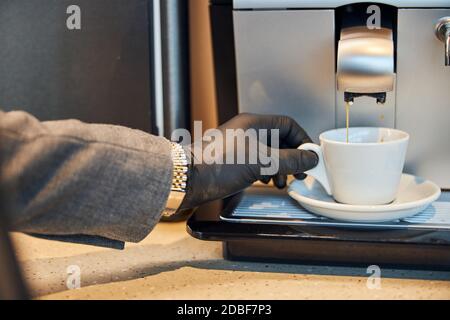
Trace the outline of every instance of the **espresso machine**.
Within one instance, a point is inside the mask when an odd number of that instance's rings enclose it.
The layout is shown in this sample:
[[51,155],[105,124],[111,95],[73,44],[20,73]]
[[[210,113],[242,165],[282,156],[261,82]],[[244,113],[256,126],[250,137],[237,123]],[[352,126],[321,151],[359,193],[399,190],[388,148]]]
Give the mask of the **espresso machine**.
[[211,0],[210,6],[217,100],[219,121],[223,122],[241,112],[288,115],[295,119],[317,143],[320,132],[346,126],[346,103],[351,104],[350,125],[398,128],[410,134],[410,144],[404,171],[434,181],[443,189],[442,195],[431,215],[441,218],[433,220],[422,216],[386,223],[364,224],[340,222],[313,215],[303,209],[283,191],[255,186],[241,194],[203,206],[188,220],[188,232],[196,238],[223,242],[224,257],[231,259],[337,264],[382,265],[421,268],[448,268],[450,264],[450,194],[444,191],[450,188],[450,131],[450,66],[449,59],[450,27],[450,0],[394,0],[357,2],[346,0],[241,0],[227,1]]

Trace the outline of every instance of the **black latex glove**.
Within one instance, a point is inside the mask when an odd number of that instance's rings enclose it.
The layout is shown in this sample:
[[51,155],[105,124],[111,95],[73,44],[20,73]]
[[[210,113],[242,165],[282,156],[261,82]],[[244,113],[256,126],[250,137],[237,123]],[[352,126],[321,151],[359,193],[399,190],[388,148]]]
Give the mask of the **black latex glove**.
[[[261,115],[249,114],[240,114],[218,128],[225,138],[227,129],[267,129],[279,129],[279,169],[277,175],[265,176],[261,174],[261,168],[268,165],[260,163],[251,164],[247,161],[243,164],[221,164],[208,164],[204,154],[201,163],[191,165],[188,177],[187,191],[181,209],[190,209],[210,201],[225,198],[243,190],[259,180],[267,184],[272,179],[277,188],[285,188],[288,175],[294,175],[300,179],[305,178],[304,172],[316,166],[318,162],[317,156],[314,152],[297,150],[298,146],[311,141],[308,135],[294,120],[286,116]],[[233,152],[236,156],[236,142],[233,150],[224,138],[222,159],[226,159],[227,153]],[[193,144],[188,148],[191,154],[198,145]],[[246,155],[250,149],[248,144],[244,145]],[[210,142],[204,142],[200,143],[204,149]],[[267,141],[270,145],[271,138]]]

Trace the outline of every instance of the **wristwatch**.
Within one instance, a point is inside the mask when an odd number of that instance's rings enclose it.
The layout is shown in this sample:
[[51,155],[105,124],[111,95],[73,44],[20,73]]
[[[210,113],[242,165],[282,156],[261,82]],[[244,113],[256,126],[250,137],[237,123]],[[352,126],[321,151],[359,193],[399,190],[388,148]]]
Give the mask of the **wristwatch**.
[[186,194],[186,189],[188,177],[189,164],[187,156],[185,151],[181,145],[176,143],[171,143],[171,150],[173,166],[173,173],[171,191],[168,198],[165,210],[163,212],[163,217],[167,218],[172,216],[176,214],[182,203]]

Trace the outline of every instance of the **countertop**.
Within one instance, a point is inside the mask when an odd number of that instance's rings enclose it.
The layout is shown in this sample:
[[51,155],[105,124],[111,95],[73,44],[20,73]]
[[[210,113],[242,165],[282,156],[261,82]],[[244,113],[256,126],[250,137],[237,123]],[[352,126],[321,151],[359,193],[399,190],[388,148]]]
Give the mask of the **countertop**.
[[[225,261],[222,256],[221,243],[200,241],[189,236],[185,230],[185,222],[177,223],[160,223],[146,239],[138,244],[127,244],[126,249],[122,251],[75,244],[71,244],[40,239],[17,233],[12,234],[25,277],[34,297],[38,299],[450,299],[450,272],[434,271],[381,270],[381,282],[377,286],[364,268],[276,264]],[[71,279],[68,272],[79,269],[81,288],[68,290],[67,281]]]

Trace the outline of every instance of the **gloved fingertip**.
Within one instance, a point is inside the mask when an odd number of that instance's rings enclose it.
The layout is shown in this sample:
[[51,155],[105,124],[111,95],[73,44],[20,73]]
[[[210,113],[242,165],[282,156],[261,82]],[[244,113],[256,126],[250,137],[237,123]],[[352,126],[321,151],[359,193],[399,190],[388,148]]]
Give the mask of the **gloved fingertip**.
[[271,178],[271,176],[264,176],[258,181],[260,181],[264,184],[268,184],[270,182]]
[[287,183],[287,176],[283,175],[278,175],[273,178],[274,184],[278,189],[284,189],[286,187]]
[[304,173],[298,173],[300,174],[295,174],[294,177],[298,180],[302,180],[306,179],[307,175]]
[[300,171],[307,171],[314,168],[318,165],[319,159],[316,153],[312,151],[306,150],[299,150],[301,151],[300,160],[300,166],[302,170]]

